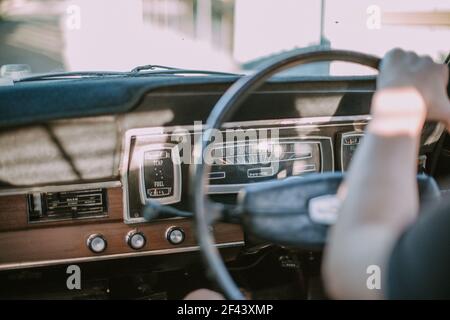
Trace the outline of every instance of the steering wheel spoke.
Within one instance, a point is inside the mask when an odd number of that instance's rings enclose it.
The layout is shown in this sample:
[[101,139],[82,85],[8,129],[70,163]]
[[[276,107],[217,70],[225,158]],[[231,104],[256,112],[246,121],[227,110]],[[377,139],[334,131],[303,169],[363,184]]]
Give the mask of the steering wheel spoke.
[[[344,179],[344,174],[340,173],[328,173],[314,174],[304,177],[296,177],[268,182],[249,186],[242,191],[239,197],[239,205],[243,215],[243,222],[247,230],[257,237],[277,244],[310,250],[322,250],[326,242],[329,228],[336,221],[341,201],[337,196],[338,189]],[[421,173],[417,178],[421,203],[432,201],[440,197],[440,191],[434,179]]]

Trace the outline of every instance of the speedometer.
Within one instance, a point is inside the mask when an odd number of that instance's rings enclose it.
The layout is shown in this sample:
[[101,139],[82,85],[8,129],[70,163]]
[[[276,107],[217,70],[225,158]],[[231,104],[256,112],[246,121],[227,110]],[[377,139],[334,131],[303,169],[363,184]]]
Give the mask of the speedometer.
[[[239,189],[248,184],[262,182],[274,179],[282,179],[291,176],[299,176],[316,172],[321,172],[325,169],[322,160],[323,148],[329,148],[329,138],[314,137],[300,138],[281,138],[275,141],[269,140],[265,141],[257,140],[243,141],[214,145],[212,154],[214,162],[211,167],[211,171],[209,175],[209,189],[210,193],[231,193],[239,191]],[[329,166],[328,162],[325,167]]]

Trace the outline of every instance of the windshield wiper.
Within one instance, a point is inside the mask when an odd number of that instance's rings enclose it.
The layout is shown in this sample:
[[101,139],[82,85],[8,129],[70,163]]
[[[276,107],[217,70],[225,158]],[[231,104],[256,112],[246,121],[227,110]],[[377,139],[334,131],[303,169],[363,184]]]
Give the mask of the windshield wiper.
[[149,70],[163,69],[166,70],[180,70],[180,68],[166,66],[160,65],[142,65],[136,67],[131,70],[132,73],[137,72]]
[[17,82],[32,81],[45,80],[49,80],[70,79],[76,78],[95,77],[118,76],[121,76],[129,74],[129,72],[125,72],[103,71],[77,71],[75,72],[64,72],[48,73],[31,76],[24,77],[14,81]]
[[141,75],[141,76],[152,75],[181,75],[185,74],[198,75],[208,75],[229,76],[239,76],[240,74],[226,72],[216,71],[203,70],[187,69],[174,69],[172,70],[161,70],[146,72],[141,72],[137,74],[135,73],[136,76]]
[[[132,69],[130,73],[147,75],[150,74],[169,74],[176,75],[187,74],[210,75],[233,76],[239,75],[235,73],[216,71],[205,70],[187,69],[179,68],[160,65],[141,65],[143,66],[138,66]],[[141,72],[146,71],[148,72]]]
[[14,81],[15,82],[37,81],[44,80],[62,80],[66,79],[89,78],[108,77],[127,76],[131,77],[157,75],[181,75],[185,74],[196,75],[206,75],[229,76],[238,76],[239,74],[226,72],[203,70],[186,69],[170,67],[159,65],[144,65],[133,68],[131,71],[122,72],[118,71],[82,71],[49,73],[24,77]]

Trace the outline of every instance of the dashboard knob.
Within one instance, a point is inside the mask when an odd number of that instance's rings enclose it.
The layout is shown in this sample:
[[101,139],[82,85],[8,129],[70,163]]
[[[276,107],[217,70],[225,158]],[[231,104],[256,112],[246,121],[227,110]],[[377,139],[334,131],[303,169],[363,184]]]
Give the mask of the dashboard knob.
[[185,234],[182,228],[176,227],[170,227],[166,232],[166,237],[169,242],[174,245],[176,245],[180,244],[184,241],[185,237]]
[[142,232],[139,232],[135,230],[132,230],[127,234],[126,239],[127,244],[133,249],[136,250],[138,250],[144,247],[146,243],[146,238]]
[[107,242],[105,238],[100,234],[93,234],[89,236],[87,240],[87,245],[90,250],[95,253],[99,253],[103,252],[106,248],[107,246]]

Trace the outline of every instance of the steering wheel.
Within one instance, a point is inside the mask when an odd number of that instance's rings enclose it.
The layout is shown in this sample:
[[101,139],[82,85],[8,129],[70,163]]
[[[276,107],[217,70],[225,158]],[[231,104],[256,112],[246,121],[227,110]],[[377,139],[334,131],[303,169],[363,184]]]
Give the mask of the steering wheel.
[[[238,196],[237,210],[242,216],[242,223],[254,234],[271,242],[310,250],[321,249],[326,241],[326,235],[330,222],[324,221],[320,211],[325,207],[332,211],[335,207],[333,198],[343,178],[342,173],[326,173],[324,174],[311,174],[303,178],[295,177],[250,185],[242,190]],[[376,69],[379,68],[380,58],[357,52],[338,50],[322,50],[293,54],[266,65],[254,74],[242,77],[226,91],[213,108],[206,122],[206,129],[217,129],[232,116],[247,97],[273,75],[289,68],[314,62],[327,61],[340,61],[356,63]],[[223,207],[207,198],[208,174],[211,168],[204,162],[203,153],[193,155],[196,159],[191,167],[191,188],[195,218],[195,229],[201,252],[210,274],[220,287],[228,299],[244,299],[243,295],[229,274],[216,246],[211,228]],[[433,179],[425,176],[418,177],[421,199],[437,197],[440,191]],[[202,144],[201,150],[205,150],[212,139],[212,130],[205,130],[198,143]]]

